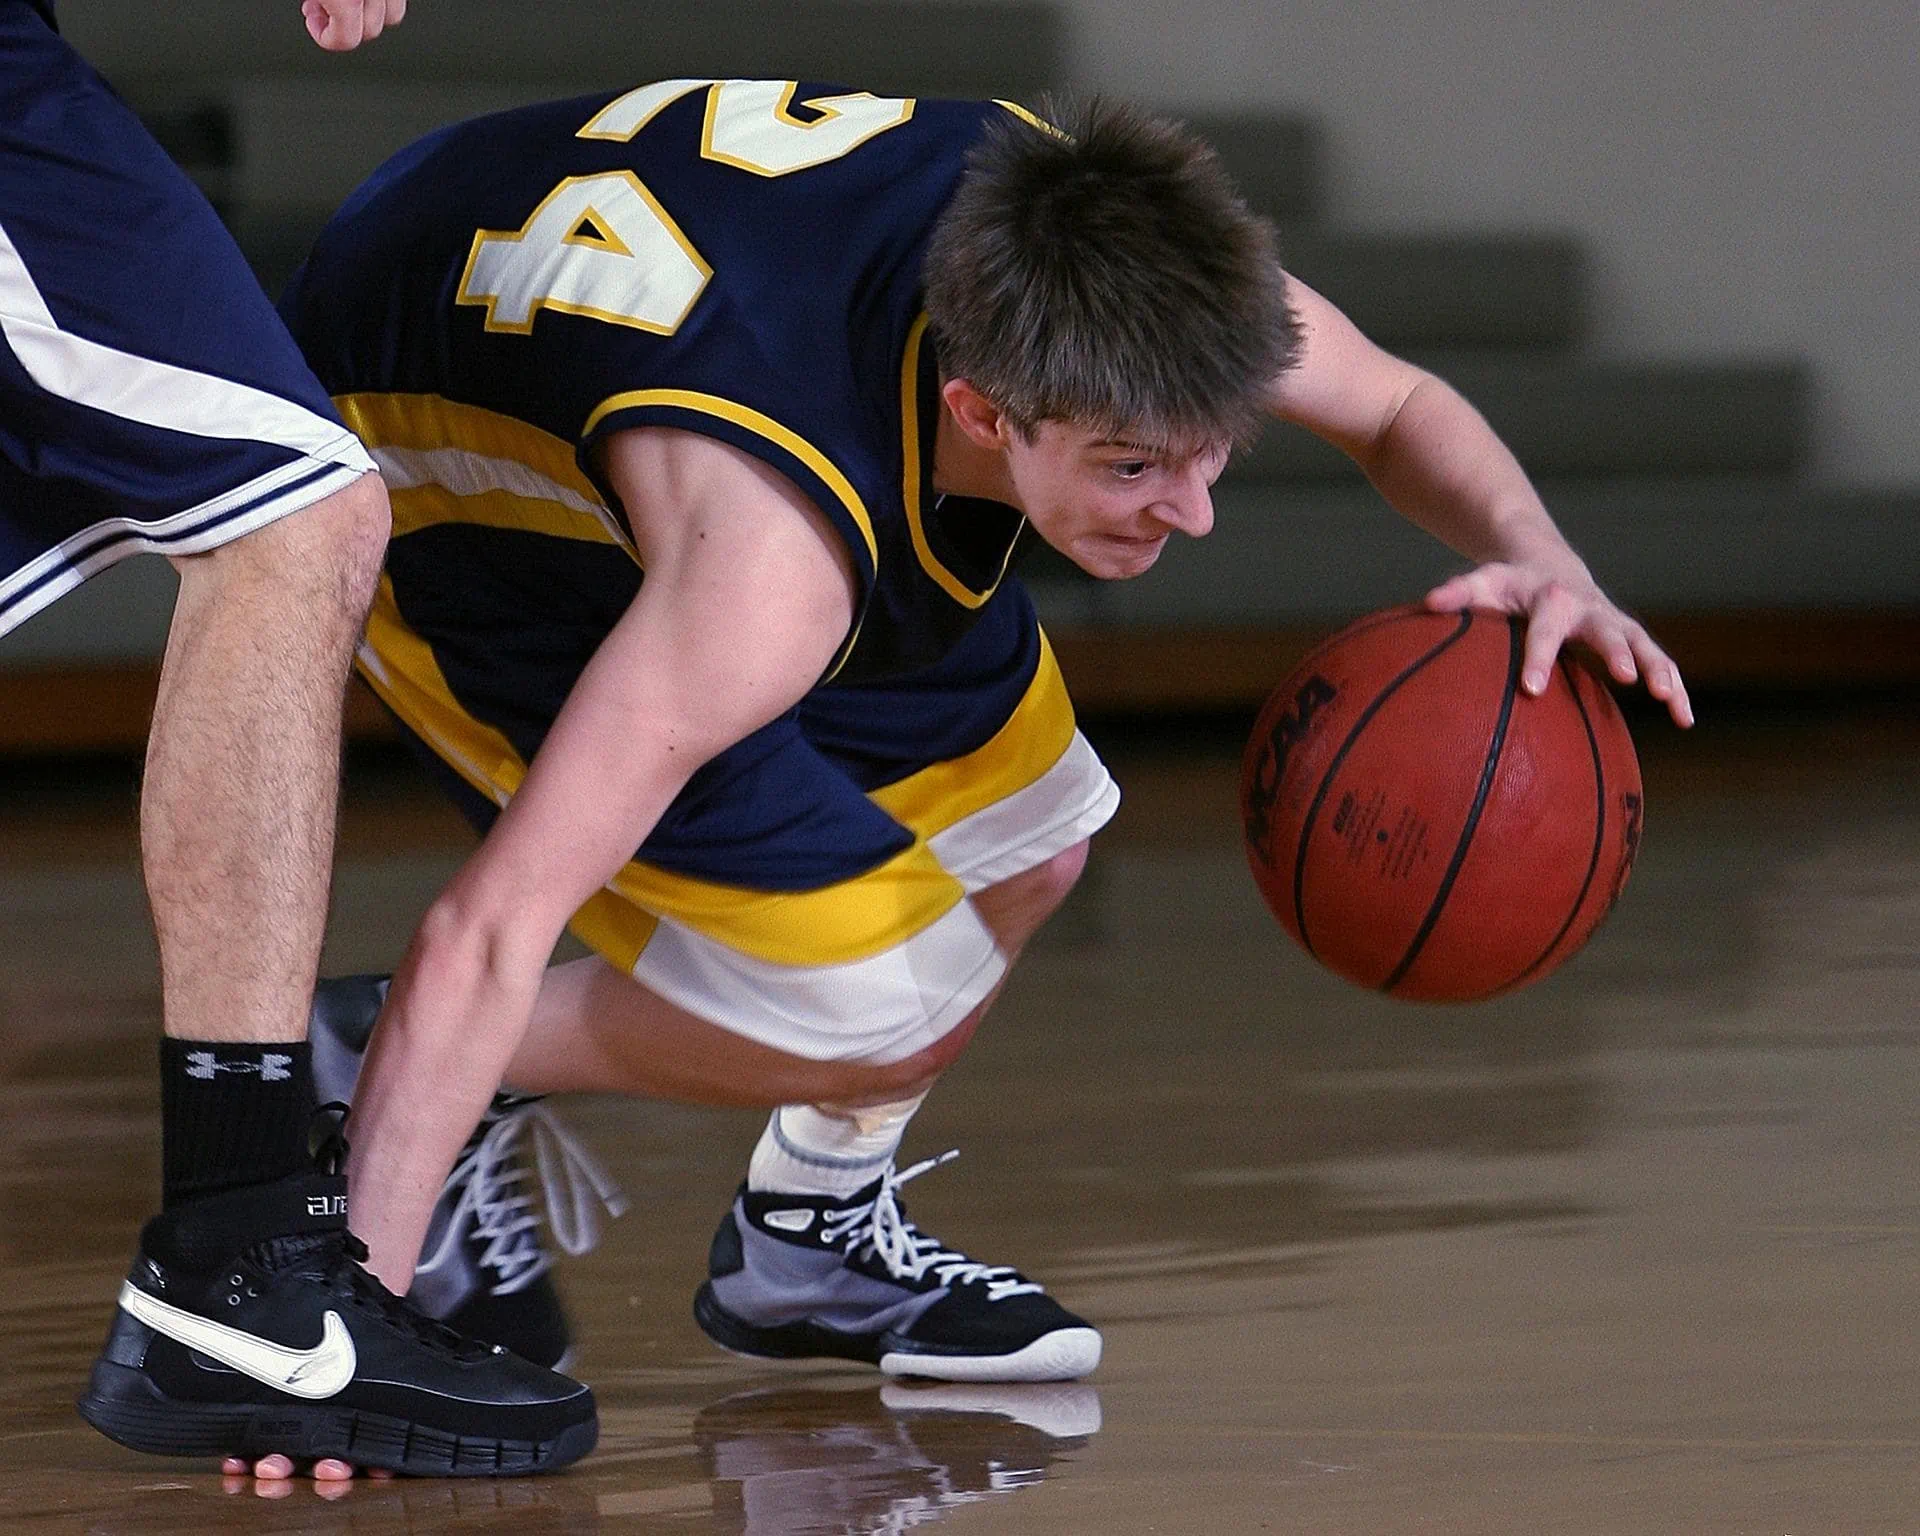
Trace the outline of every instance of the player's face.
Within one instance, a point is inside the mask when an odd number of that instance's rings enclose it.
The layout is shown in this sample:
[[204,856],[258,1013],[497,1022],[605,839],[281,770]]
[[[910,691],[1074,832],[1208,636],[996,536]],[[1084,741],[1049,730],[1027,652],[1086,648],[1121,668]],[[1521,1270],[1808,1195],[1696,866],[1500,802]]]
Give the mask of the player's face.
[[1088,573],[1103,580],[1137,577],[1153,565],[1172,532],[1201,537],[1213,526],[1211,490],[1231,451],[1226,443],[1196,454],[1173,457],[1066,422],[1043,421],[1030,439],[1015,432],[1007,439],[1007,466],[1022,508],[1038,535]]

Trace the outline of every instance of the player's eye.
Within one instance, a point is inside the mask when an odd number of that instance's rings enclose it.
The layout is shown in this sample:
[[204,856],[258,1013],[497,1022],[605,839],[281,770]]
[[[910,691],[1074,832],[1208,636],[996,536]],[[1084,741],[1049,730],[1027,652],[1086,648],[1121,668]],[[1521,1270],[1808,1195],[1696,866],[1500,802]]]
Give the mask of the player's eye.
[[1142,459],[1132,459],[1112,462],[1109,466],[1111,472],[1123,481],[1137,480],[1145,474],[1150,466],[1150,462]]

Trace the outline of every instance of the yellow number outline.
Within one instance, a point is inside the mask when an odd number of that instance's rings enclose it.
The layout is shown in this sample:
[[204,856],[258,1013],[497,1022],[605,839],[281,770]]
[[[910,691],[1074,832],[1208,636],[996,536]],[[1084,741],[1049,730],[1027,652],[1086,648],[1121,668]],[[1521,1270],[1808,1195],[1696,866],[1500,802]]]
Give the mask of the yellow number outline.
[[[529,335],[539,314],[548,308],[662,335],[672,335],[685,320],[713,276],[713,270],[648,187],[630,170],[566,177],[553,187],[516,231],[477,229],[455,294],[455,304],[485,306],[485,331]],[[470,290],[475,267],[487,245],[518,245],[525,241],[553,203],[574,186],[595,182],[623,182],[637,194],[666,234],[680,247],[699,276],[698,286],[670,322],[596,306],[570,302],[548,294],[535,295],[529,303],[524,323],[497,319],[496,310],[503,297],[502,293],[477,293]],[[558,242],[639,260],[609,224],[605,216],[590,205],[573,228]],[[579,235],[578,222],[588,222],[609,241]]]

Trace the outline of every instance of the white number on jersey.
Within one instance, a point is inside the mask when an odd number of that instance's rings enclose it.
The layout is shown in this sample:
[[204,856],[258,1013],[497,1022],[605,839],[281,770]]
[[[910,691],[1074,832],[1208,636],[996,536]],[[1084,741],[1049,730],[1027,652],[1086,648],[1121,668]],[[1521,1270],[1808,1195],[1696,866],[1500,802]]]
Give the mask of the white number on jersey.
[[[530,332],[539,310],[550,308],[668,335],[677,330],[713,272],[639,177],[626,171],[563,179],[517,231],[477,231],[455,301],[486,306],[488,331]],[[914,101],[860,93],[812,98],[801,105],[821,115],[802,121],[790,111],[797,82],[677,79],[645,85],[610,102],[579,130],[577,137],[628,142],[663,108],[695,90],[709,90],[701,156],[769,178],[831,162],[912,116]]]
[[641,86],[603,107],[580,131],[578,137],[623,142],[631,140],[664,107],[697,89],[709,90],[701,153],[703,157],[768,177],[780,176],[836,160],[876,135],[906,122],[913,115],[913,99],[875,97],[866,92],[810,98],[801,105],[820,116],[804,121],[790,110],[798,82],[771,80],[704,80],[680,79]]
[[539,310],[547,307],[667,335],[677,330],[713,272],[642,182],[628,171],[564,179],[537,207],[518,231],[477,231],[455,301],[487,306],[486,330],[528,333]]

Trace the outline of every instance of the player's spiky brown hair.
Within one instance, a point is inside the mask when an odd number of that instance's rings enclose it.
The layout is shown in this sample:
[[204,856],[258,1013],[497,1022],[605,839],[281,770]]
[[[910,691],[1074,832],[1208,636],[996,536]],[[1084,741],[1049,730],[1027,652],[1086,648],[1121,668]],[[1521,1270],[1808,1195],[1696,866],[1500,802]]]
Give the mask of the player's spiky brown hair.
[[1212,150],[1183,127],[1122,103],[1092,99],[1046,103],[1042,113],[1058,132],[1009,113],[989,124],[931,238],[924,270],[927,305],[943,375],[967,379],[1028,434],[1042,420],[1061,419],[1146,445],[1180,449],[1247,439],[1257,430],[1263,387],[1294,361],[1299,341],[1269,223],[1249,212]]

